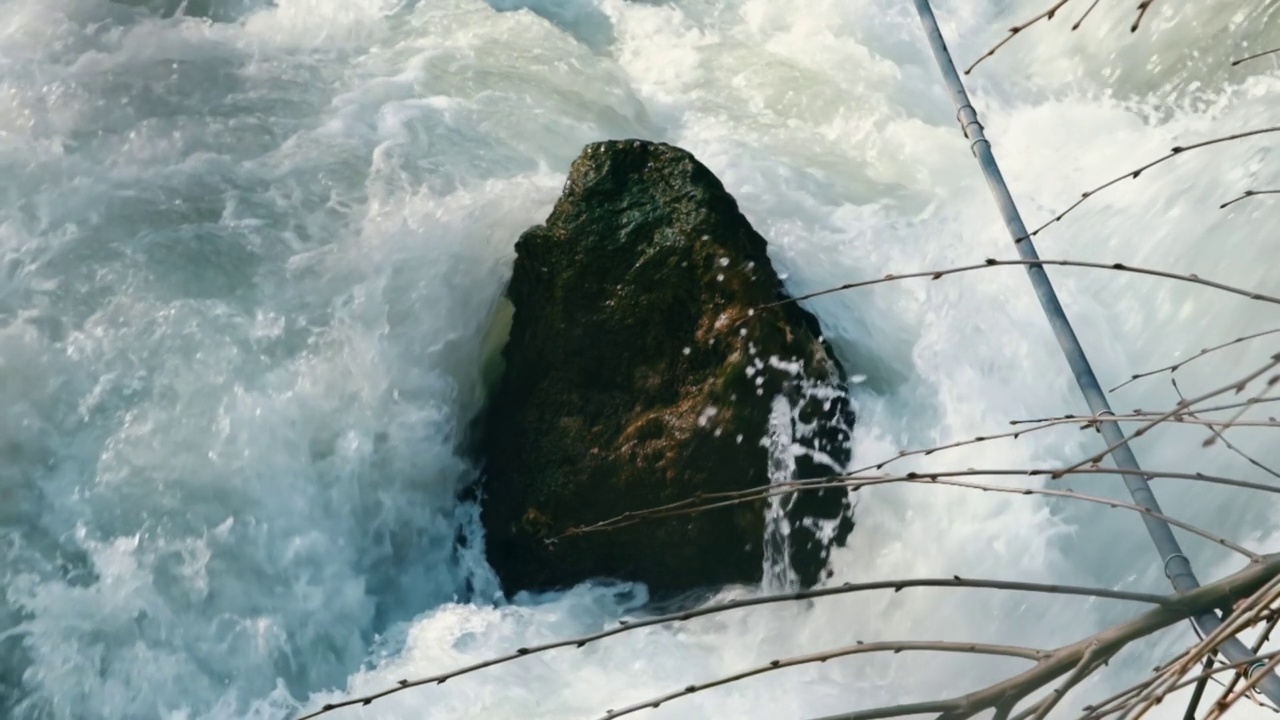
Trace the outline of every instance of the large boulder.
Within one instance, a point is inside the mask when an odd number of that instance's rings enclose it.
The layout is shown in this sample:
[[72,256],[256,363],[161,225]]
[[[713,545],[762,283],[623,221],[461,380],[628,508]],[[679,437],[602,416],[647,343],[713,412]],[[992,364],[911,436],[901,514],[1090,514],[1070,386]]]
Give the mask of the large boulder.
[[489,560],[508,590],[561,588],[593,577],[642,581],[660,595],[711,585],[760,582],[766,564],[808,586],[821,579],[831,544],[842,544],[852,529],[850,494],[842,488],[795,495],[780,503],[761,500],[549,542],[574,527],[708,493],[754,489],[781,479],[827,476],[847,468],[853,419],[840,369],[813,316],[794,303],[769,305],[787,297],[767,255],[765,240],[755,232],[717,178],[688,152],[669,145],[630,140],[591,144],[573,164],[563,194],[546,222],[522,234],[507,295],[514,307],[504,372],[483,419],[483,516]]

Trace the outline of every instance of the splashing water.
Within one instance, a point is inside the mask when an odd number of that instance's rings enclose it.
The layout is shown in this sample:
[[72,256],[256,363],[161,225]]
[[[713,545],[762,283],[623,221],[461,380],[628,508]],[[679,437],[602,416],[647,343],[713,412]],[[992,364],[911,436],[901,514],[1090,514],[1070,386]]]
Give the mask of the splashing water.
[[[0,717],[20,719],[272,718],[519,647],[602,628],[645,603],[643,587],[592,586],[498,603],[472,509],[454,495],[477,471],[467,459],[468,424],[483,402],[494,317],[518,232],[546,216],[570,161],[587,141],[638,135],[689,148],[718,173],[763,235],[793,294],[882,274],[1013,256],[938,85],[908,3],[892,1],[640,0],[297,0],[178,3],[87,0],[8,0],[0,36]],[[1051,216],[1086,189],[1188,141],[1280,122],[1274,61],[1233,69],[1225,60],[1280,43],[1276,9],[1213,1],[1154,5],[1143,32],[1129,36],[1127,4],[1101,8],[1079,32],[1043,25],[980,67],[971,83],[991,139],[1030,223]],[[334,718],[581,718],[786,655],[881,639],[970,639],[1051,647],[1131,615],[1133,607],[1109,602],[918,589],[731,613],[540,656],[340,713]],[[1018,268],[827,295],[810,303],[845,365],[861,375],[855,455],[863,465],[906,449],[1002,430],[1010,419],[1082,411],[1082,405]],[[1138,520],[1115,512],[1036,497],[994,497],[959,489],[881,487],[861,493],[858,530],[835,558],[838,581],[961,574],[1165,591]],[[1039,239],[1043,256],[1152,265],[1276,293],[1277,205],[1263,199],[1215,209],[1242,190],[1277,186],[1280,167],[1265,137],[1183,158],[1101,195]],[[1276,322],[1264,305],[1156,278],[1062,268],[1051,273],[1105,384]],[[647,711],[652,718],[795,718],[961,692],[1022,665],[920,654],[848,659],[766,675]],[[1265,550],[1276,549],[1273,499],[1171,482],[1156,487],[1169,513]],[[1066,430],[901,462],[901,467],[1011,467],[1078,460],[1097,438]],[[959,59],[974,57],[1038,3],[947,0],[936,8]],[[1252,476],[1257,470],[1180,426],[1145,436],[1135,447],[1146,465]],[[1190,632],[1183,627],[1124,653],[1083,694],[1099,694],[1133,679]],[[1245,370],[1274,349],[1257,343],[1183,370],[1185,389]],[[1173,391],[1159,378],[1117,392],[1116,407],[1168,407]],[[1221,549],[1188,542],[1192,562],[1210,579],[1241,565]],[[1242,428],[1238,441],[1265,462],[1280,463],[1280,449]],[[1112,479],[1078,480],[1088,492],[1122,496]]]
[[[767,500],[762,575],[761,587],[763,591],[771,593],[783,592],[795,588],[795,574],[791,565],[788,541],[790,522],[786,515],[787,506],[783,495],[774,495]],[[770,484],[775,485],[792,481],[796,476],[794,459],[789,451],[795,442],[792,432],[793,409],[785,397],[780,395],[774,399],[771,410],[767,439]]]

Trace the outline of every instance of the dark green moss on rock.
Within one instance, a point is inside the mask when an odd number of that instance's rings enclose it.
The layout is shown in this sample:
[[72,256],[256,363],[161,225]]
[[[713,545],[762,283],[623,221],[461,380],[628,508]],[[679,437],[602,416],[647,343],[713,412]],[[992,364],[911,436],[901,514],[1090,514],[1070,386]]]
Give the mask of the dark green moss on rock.
[[[681,517],[650,521],[608,532],[545,542],[571,528],[703,494],[768,486],[772,476],[820,477],[846,467],[853,419],[839,365],[824,343],[816,319],[794,303],[769,306],[787,296],[766,252],[766,242],[750,225],[716,177],[689,153],[669,145],[619,140],[588,146],[573,165],[563,193],[545,224],[530,229],[520,237],[508,296],[514,308],[504,372],[484,417],[483,517],[489,559],[508,591],[555,588],[603,577],[643,581],[659,593],[761,579],[765,552],[765,503],[758,501]],[[826,566],[829,544],[842,544],[852,528],[850,497],[844,489],[802,494],[789,502],[790,533],[783,553],[803,585],[816,583]],[[798,453],[769,452],[772,434],[794,439]]]

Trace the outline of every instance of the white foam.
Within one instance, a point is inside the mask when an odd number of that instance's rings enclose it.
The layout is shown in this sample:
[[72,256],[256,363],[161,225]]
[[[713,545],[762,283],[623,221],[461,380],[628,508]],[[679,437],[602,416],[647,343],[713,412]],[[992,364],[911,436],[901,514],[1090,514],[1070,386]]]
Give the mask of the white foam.
[[[458,528],[474,533],[474,513],[451,499],[475,471],[458,451],[464,426],[482,403],[484,342],[519,231],[544,217],[579,147],[597,138],[643,136],[680,143],[711,165],[764,236],[793,293],[878,275],[1013,256],[929,62],[907,2],[530,0],[411,3],[282,0],[232,23],[158,17],[139,7],[79,0],[17,1],[0,24],[0,164],[0,467],[0,648],[15,660],[0,668],[1,709],[19,718],[269,718],[547,640],[602,628],[634,609],[643,590],[589,587],[492,607],[493,582],[476,551],[452,549]],[[1041,26],[977,71],[972,86],[1006,174],[1031,223],[1046,219],[1091,187],[1184,142],[1280,121],[1275,73],[1230,75],[1216,34],[1265,45],[1269,14],[1209,3],[1154,8],[1151,33],[1128,34],[1120,14],[1100,11],[1080,32]],[[790,654],[879,639],[970,639],[1052,646],[1128,616],[1130,605],[970,591],[914,590],[739,612],[539,656],[333,716],[579,718]],[[1009,268],[834,294],[810,303],[859,383],[858,465],[915,447],[1002,430],[1009,419],[1083,411],[1021,269]],[[1138,519],[1119,511],[959,489],[888,487],[863,490],[852,544],[837,554],[837,581],[957,574],[1165,590]],[[1037,240],[1044,256],[1159,266],[1276,293],[1274,206],[1263,199],[1217,210],[1219,202],[1280,180],[1264,137],[1178,159],[1097,197]],[[1163,279],[1058,268],[1050,272],[1105,385],[1269,323],[1262,304]],[[647,711],[649,717],[803,717],[966,690],[1020,665],[952,656],[908,654],[844,660],[774,673]],[[1265,549],[1275,549],[1272,499],[1164,480],[1157,489],[1168,512]],[[1078,459],[1098,439],[1067,429],[902,461],[901,467],[1013,467]],[[959,58],[972,58],[1037,4],[958,0],[937,6]],[[1252,475],[1258,471],[1221,448],[1201,450],[1195,428],[1169,428],[1136,443],[1148,466]],[[1247,346],[1182,371],[1188,392],[1249,368],[1275,344]],[[1081,689],[1096,696],[1145,670],[1161,649],[1150,643],[1117,659],[1112,678]],[[1168,406],[1172,392],[1158,378],[1117,392],[1117,408]],[[1187,540],[1188,553],[1207,579],[1239,566],[1221,550]],[[1280,451],[1244,431],[1239,443],[1274,465]],[[1113,479],[1075,480],[1078,489],[1120,496]],[[1182,629],[1158,640],[1166,651],[1189,634]]]

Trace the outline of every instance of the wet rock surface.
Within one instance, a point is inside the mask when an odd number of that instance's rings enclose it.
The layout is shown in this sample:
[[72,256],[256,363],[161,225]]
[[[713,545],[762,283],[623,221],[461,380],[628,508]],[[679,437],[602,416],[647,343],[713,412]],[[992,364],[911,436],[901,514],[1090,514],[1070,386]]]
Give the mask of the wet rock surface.
[[519,240],[508,296],[515,309],[501,379],[483,418],[482,515],[489,559],[508,592],[566,587],[594,577],[642,581],[659,595],[719,584],[760,582],[767,553],[805,586],[821,579],[831,544],[843,544],[852,528],[850,495],[843,489],[798,494],[776,506],[773,518],[784,517],[790,533],[766,532],[768,501],[759,499],[693,514],[646,521],[606,532],[571,536],[547,543],[569,529],[705,494],[750,490],[781,479],[827,476],[846,467],[854,416],[845,392],[841,368],[824,342],[816,319],[788,298],[766,252],[766,242],[751,226],[717,178],[689,153],[669,145],[629,140],[590,144],[573,165],[563,193],[545,224],[529,229]]

